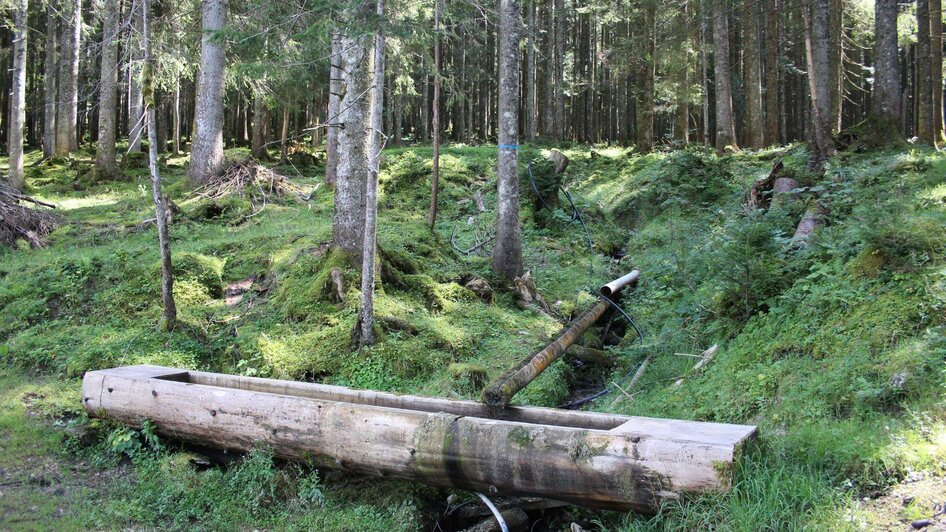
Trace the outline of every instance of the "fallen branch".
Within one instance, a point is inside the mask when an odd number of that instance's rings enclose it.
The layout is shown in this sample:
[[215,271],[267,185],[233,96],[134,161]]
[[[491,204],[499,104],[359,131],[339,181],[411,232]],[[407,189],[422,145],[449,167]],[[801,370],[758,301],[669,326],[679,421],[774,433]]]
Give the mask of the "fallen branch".
[[468,256],[495,240],[496,236],[494,232],[483,238],[477,238],[476,243],[471,247],[465,250],[459,247],[459,246],[456,242],[456,234],[457,226],[454,224],[450,239],[451,245],[455,251],[465,256]]
[[294,184],[285,176],[276,172],[265,166],[260,164],[254,158],[249,158],[234,162],[221,174],[213,177],[205,184],[193,192],[197,198],[216,200],[231,196],[248,197],[253,201],[261,201],[265,204],[268,196],[282,197],[292,195],[302,199],[306,197],[301,188]]
[[[652,361],[652,357],[648,355],[639,367],[626,387],[622,388],[618,387],[626,396],[632,397],[630,392],[637,384]],[[616,406],[618,402],[623,398],[619,396],[612,402],[611,407]]]
[[[691,375],[698,373],[707,365],[711,362],[718,349],[718,344],[715,344],[702,353],[698,362],[691,369],[689,373]],[[685,376],[675,381],[672,387],[677,387],[681,385],[685,379]]]
[[45,211],[35,209],[21,205],[21,201],[49,208],[55,208],[55,205],[44,202],[23,194],[4,183],[0,183],[0,244],[14,246],[17,240],[24,239],[34,248],[40,248],[45,246],[47,237],[59,224],[59,220],[53,215]]

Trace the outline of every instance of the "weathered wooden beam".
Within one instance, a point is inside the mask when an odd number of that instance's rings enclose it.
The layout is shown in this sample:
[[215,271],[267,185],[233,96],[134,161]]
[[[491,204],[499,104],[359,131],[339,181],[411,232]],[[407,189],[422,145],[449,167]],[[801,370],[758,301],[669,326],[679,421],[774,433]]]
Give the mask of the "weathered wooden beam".
[[507,409],[504,419],[487,419],[483,404],[355,390],[335,386],[223,375],[149,366],[136,366],[89,372],[83,381],[83,402],[90,415],[110,418],[135,427],[149,418],[163,435],[226,449],[245,451],[266,444],[277,456],[389,478],[396,478],[489,493],[544,497],[596,508],[654,510],[662,500],[688,492],[724,491],[729,488],[734,461],[746,441],[754,436],[755,427],[528,408]]
[[566,326],[552,342],[538,352],[523,359],[515,366],[506,371],[490,384],[483,392],[483,402],[494,411],[498,412],[507,407],[513,396],[534,380],[553,362],[560,357],[572,345],[601,317],[611,304],[607,299],[617,294],[625,287],[636,284],[640,276],[638,269],[633,271],[601,287],[600,292],[603,298],[583,314]]

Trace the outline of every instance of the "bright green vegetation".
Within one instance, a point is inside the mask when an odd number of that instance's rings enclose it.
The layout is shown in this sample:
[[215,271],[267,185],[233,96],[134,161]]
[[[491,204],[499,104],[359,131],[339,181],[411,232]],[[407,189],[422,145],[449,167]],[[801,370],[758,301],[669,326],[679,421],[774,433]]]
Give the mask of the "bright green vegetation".
[[[2,490],[0,522],[43,529],[61,508],[74,527],[257,528],[424,530],[445,505],[445,495],[419,485],[344,476],[303,466],[276,465],[264,449],[229,469],[196,470],[186,454],[156,443],[149,429],[138,433],[86,418],[79,408],[78,383],[84,371],[102,367],[148,363],[460,398],[477,398],[483,369],[490,379],[545,342],[561,323],[534,310],[520,310],[489,272],[489,257],[464,257],[452,250],[450,236],[465,250],[494,222],[495,148],[452,147],[442,155],[443,201],[436,234],[425,227],[430,178],[430,148],[387,149],[381,180],[379,239],[383,281],[375,305],[382,331],[380,344],[357,353],[348,342],[356,318],[358,271],[323,245],[330,239],[332,199],[317,168],[280,168],[306,190],[312,200],[270,199],[263,209],[239,197],[213,204],[192,198],[180,158],[168,160],[166,193],[182,208],[171,229],[182,327],[161,334],[158,257],[154,225],[138,225],[154,215],[145,170],[133,170],[128,181],[102,184],[78,180],[69,165],[42,166],[29,172],[30,193],[56,203],[65,222],[46,249],[0,250],[0,465],[6,482],[28,476],[27,458],[59,468],[63,493],[50,496],[29,482]],[[926,151],[842,154],[819,182],[805,173],[806,153],[801,148],[718,157],[696,149],[639,156],[622,148],[569,147],[565,183],[584,214],[596,246],[590,253],[582,229],[562,211],[542,229],[533,224],[531,184],[522,181],[525,260],[544,296],[564,317],[593,303],[592,288],[635,267],[644,272],[639,288],[623,302],[646,336],[641,347],[632,332],[614,349],[622,364],[601,382],[620,379],[650,353],[655,359],[630,399],[612,393],[589,408],[621,413],[757,424],[762,438],[741,460],[732,493],[668,505],[656,518],[579,511],[580,517],[612,529],[769,529],[856,526],[861,517],[849,501],[887,489],[912,469],[943,473],[946,468],[946,307],[946,157]],[[768,211],[747,213],[741,206],[745,192],[781,157],[804,191]],[[517,402],[547,406],[562,404],[580,375],[560,360],[516,398]],[[830,208],[829,221],[800,249],[789,241],[812,193]],[[670,387],[695,361],[678,353],[697,354],[716,342],[722,347],[705,371]],[[224,287],[255,274],[257,282],[238,305],[224,304]],[[474,274],[490,280],[497,297],[487,304],[462,285]],[[334,266],[343,269],[347,294],[339,303],[329,276]],[[80,442],[73,428],[91,424],[97,437]],[[472,197],[480,189],[489,212],[478,215]]]

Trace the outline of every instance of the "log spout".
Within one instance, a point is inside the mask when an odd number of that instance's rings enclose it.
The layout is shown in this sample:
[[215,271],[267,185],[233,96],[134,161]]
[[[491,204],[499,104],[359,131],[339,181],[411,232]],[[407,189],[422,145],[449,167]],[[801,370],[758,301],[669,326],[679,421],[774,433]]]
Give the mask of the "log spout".
[[663,500],[686,493],[729,490],[734,462],[745,442],[754,436],[756,427],[530,408],[507,408],[502,419],[487,419],[482,403],[402,395],[299,382],[243,377],[149,366],[134,366],[88,372],[83,380],[83,403],[90,415],[110,418],[137,428],[145,419],[152,420],[160,434],[216,447],[245,451],[264,444],[282,459],[311,461],[321,466],[346,469],[360,473],[490,493],[545,497],[594,508],[653,512]]
[[[516,366],[505,372],[483,391],[483,402],[496,413],[508,406],[513,396],[539,376],[549,365],[560,357],[603,315],[610,305],[607,300],[602,299],[562,330],[554,341],[538,352],[520,361]],[[626,287],[635,285],[640,277],[638,269],[633,271],[601,287],[598,292],[605,298],[613,297]]]

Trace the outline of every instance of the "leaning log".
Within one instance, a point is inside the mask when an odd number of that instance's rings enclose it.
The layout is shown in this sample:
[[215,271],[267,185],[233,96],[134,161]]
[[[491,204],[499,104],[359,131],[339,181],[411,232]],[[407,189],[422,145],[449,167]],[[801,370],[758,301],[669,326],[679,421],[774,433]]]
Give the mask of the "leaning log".
[[561,331],[554,341],[538,352],[523,359],[515,366],[505,372],[483,391],[483,402],[492,409],[498,411],[508,406],[513,396],[531,382],[572,345],[599,319],[610,306],[608,298],[617,294],[625,287],[636,284],[641,274],[637,269],[605,285],[600,288],[602,299]]
[[755,431],[755,427],[536,408],[508,408],[499,419],[488,418],[486,406],[476,402],[393,394],[317,384],[235,376],[152,366],[136,366],[86,372],[82,389],[84,406],[90,415],[109,418],[136,428],[149,419],[162,435],[230,450],[244,451],[266,445],[281,459],[310,461],[318,466],[494,494],[545,497],[594,508],[653,512],[661,502],[688,493],[728,491],[735,459]]

